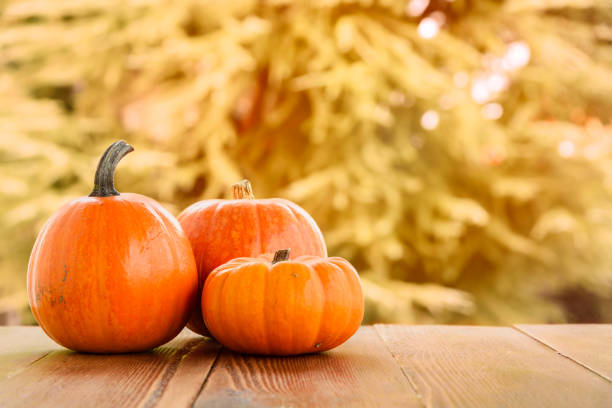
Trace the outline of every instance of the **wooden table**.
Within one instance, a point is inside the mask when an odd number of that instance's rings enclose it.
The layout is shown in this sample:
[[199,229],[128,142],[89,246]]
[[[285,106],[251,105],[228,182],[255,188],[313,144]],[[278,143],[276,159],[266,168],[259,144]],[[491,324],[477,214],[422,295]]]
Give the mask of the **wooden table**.
[[337,349],[321,354],[284,358],[267,358],[234,354],[215,342],[185,330],[173,341],[148,353],[113,355],[95,355],[74,353],[56,345],[38,327],[0,327],[0,407],[190,407],[330,407],[347,406],[408,407],[612,407],[612,325],[521,325],[509,327],[420,326],[377,325],[361,328],[353,338]]

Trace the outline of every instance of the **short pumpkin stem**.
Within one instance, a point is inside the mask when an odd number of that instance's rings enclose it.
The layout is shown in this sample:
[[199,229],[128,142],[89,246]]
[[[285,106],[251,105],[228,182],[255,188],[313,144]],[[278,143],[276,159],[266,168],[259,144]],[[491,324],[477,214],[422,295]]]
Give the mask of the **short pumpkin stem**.
[[253,194],[251,185],[249,181],[246,179],[232,185],[233,199],[237,200],[238,199],[255,199],[255,196]]
[[120,140],[110,145],[100,159],[95,175],[93,191],[88,195],[91,197],[106,197],[119,195],[119,193],[114,187],[114,174],[116,167],[121,159],[127,154],[133,151],[133,147],[122,140]]
[[287,261],[289,260],[290,254],[290,249],[283,249],[275,252],[274,257],[272,261],[272,265],[273,265],[280,262]]

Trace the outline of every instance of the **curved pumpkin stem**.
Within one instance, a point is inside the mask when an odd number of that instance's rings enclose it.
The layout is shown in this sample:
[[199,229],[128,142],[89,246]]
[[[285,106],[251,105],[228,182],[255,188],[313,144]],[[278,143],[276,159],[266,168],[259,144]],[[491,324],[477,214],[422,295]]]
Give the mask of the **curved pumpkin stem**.
[[246,179],[232,185],[233,199],[237,200],[238,199],[255,199],[250,182]]
[[290,254],[290,249],[283,249],[275,252],[274,257],[272,261],[272,265],[273,265],[280,262],[287,261],[289,260]]
[[122,140],[120,140],[110,145],[100,159],[95,175],[93,191],[88,195],[91,197],[106,197],[119,195],[119,193],[114,187],[114,174],[116,167],[121,159],[127,154],[133,151],[133,147]]

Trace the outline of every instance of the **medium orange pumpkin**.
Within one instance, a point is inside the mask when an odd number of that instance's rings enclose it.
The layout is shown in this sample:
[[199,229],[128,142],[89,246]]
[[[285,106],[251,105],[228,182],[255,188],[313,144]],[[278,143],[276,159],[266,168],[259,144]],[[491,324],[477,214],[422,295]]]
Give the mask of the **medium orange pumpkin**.
[[[178,219],[190,241],[194,252],[199,274],[200,293],[208,274],[215,268],[232,259],[240,257],[253,257],[272,252],[279,248],[289,247],[295,256],[307,255],[326,256],[327,252],[323,237],[316,223],[308,213],[293,202],[279,198],[263,199],[255,199],[250,184],[246,179],[232,186],[234,200],[204,200],[190,206],[179,215]],[[200,308],[195,307],[187,326],[192,330],[203,335],[209,334],[204,324]]]
[[214,337],[222,344],[232,350],[243,353],[273,355],[292,355],[329,350],[343,343],[357,331],[363,318],[364,302],[360,281],[357,273],[347,260],[336,257],[326,258],[310,256],[302,256],[289,261],[289,250],[276,251],[272,263],[269,256],[235,259],[215,269],[206,280],[202,298],[202,311],[206,325]]
[[194,258],[189,242],[176,219],[154,200],[137,194],[120,194],[114,189],[113,178],[115,167],[124,155],[134,150],[128,143],[120,141],[111,145],[101,158],[95,177],[94,191],[87,197],[81,197],[67,204],[49,219],[38,236],[30,258],[28,270],[28,296],[33,315],[46,333],[58,343],[73,350],[91,352],[125,352],[145,350],[163,344],[177,335],[184,326],[197,299],[198,281]]

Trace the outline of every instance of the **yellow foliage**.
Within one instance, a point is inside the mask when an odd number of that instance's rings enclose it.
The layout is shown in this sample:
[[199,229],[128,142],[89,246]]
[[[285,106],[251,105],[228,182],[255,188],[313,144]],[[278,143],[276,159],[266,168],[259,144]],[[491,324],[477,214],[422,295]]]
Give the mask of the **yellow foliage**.
[[[406,1],[242,1],[220,2],[145,0],[121,1],[21,0],[0,2],[0,238],[0,299],[0,314],[6,303],[24,305],[27,257],[40,226],[66,200],[89,193],[98,156],[111,141],[124,137],[137,151],[122,162],[117,177],[118,189],[151,195],[175,213],[198,199],[228,196],[229,185],[247,176],[259,197],[280,196],[297,201],[319,221],[332,254],[347,257],[362,272],[367,302],[367,321],[490,323],[611,319],[612,265],[609,248],[612,244],[611,158],[612,60],[610,49],[612,10],[602,1],[431,1],[423,16],[406,16]],[[595,305],[579,317],[562,302],[567,293],[586,293]],[[425,17],[442,26],[432,38],[419,27]]]

